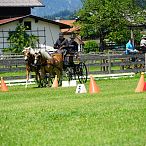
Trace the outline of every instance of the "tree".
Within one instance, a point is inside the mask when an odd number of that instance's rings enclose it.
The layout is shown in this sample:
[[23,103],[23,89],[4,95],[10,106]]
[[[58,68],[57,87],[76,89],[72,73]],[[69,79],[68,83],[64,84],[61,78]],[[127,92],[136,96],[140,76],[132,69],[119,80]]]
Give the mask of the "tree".
[[[122,31],[126,31],[128,29],[127,26],[135,23],[137,24],[146,22],[145,21],[144,16],[144,12],[140,5],[137,5],[137,1],[135,0],[84,0],[83,3],[83,7],[78,13],[79,18],[78,22],[81,28],[81,36],[85,38],[87,38],[93,36],[100,36],[100,39],[101,43],[103,42],[104,38],[108,38],[108,36],[109,34],[111,39],[112,39],[111,34]],[[130,36],[130,31],[128,31],[128,36]],[[122,36],[121,40],[123,38]]]
[[36,41],[39,39],[37,37],[31,34],[32,35],[27,34],[26,31],[26,27],[24,25],[20,24],[16,27],[15,31],[10,31],[9,34],[8,41],[10,41],[11,42],[10,47],[4,50],[5,51],[9,51],[14,53],[18,53],[23,52],[21,51],[25,48],[23,47],[27,47],[31,46],[32,48],[37,46],[34,45],[36,45]]

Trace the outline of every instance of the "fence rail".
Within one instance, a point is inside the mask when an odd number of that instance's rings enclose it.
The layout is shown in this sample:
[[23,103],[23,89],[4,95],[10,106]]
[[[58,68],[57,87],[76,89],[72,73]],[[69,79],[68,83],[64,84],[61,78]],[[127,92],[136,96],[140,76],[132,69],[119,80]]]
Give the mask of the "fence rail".
[[[145,54],[133,54],[129,55],[121,54],[88,54],[84,55],[81,55],[81,61],[85,62],[86,66],[87,65],[89,75],[90,74],[106,74],[123,73],[135,72],[134,73],[145,71]],[[93,72],[92,67],[94,67],[94,71]]]
[[[87,67],[88,73],[89,74],[108,74],[127,73],[133,72],[135,73],[145,71],[145,54],[135,54],[131,55],[117,54],[81,54],[80,57],[80,61],[86,62],[85,63]],[[24,55],[1,55],[0,58],[0,73],[12,72],[25,71],[25,62],[23,56]],[[11,78],[16,79],[21,78],[19,79],[25,78],[25,73],[22,77],[22,75],[19,76],[19,75],[11,77],[12,76],[5,77],[9,79]]]

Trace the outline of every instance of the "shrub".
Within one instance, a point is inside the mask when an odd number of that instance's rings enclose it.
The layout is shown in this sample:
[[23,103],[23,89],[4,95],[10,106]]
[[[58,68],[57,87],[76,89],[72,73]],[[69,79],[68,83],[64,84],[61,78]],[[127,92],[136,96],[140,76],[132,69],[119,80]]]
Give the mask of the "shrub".
[[87,41],[84,46],[84,50],[86,53],[93,52],[97,52],[99,49],[98,45],[96,41],[90,40],[92,41]]

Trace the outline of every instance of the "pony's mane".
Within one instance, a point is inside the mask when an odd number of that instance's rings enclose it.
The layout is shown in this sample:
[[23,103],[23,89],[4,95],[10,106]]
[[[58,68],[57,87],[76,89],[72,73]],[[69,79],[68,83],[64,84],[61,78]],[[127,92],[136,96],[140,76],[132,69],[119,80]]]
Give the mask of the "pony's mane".
[[31,55],[34,55],[35,53],[34,49],[30,48],[32,47],[26,47],[28,48],[23,48],[25,49],[21,52],[29,51]]
[[34,55],[35,53],[35,51],[31,48],[29,48],[30,54]]
[[46,58],[44,59],[48,60],[52,59],[52,56],[45,50],[40,50],[40,52],[43,58]]

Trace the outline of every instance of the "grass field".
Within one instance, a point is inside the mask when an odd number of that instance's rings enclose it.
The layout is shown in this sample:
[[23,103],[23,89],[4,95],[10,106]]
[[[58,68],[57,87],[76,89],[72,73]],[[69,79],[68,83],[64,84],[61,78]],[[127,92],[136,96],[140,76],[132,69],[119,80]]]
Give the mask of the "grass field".
[[[75,87],[54,89],[50,88],[37,88],[34,86],[29,86],[27,89],[22,86],[9,87],[9,92],[0,92],[0,145],[3,146],[70,146],[142,146],[146,145],[146,92],[140,93],[135,93],[134,91],[137,85],[139,78],[128,78],[124,79],[114,79],[100,80],[96,81],[102,91],[97,94],[90,95],[89,93],[85,94],[75,94]],[[89,81],[86,85],[87,91],[88,89]]]

